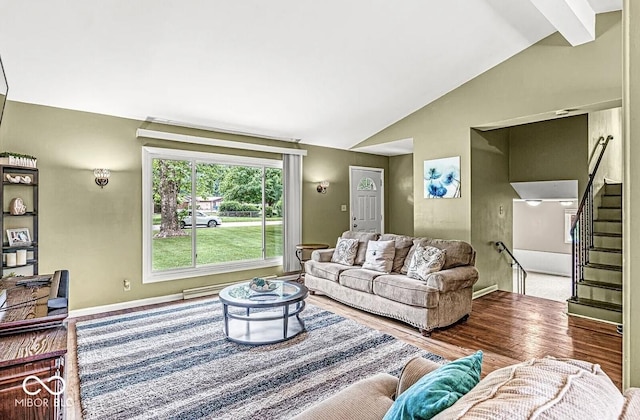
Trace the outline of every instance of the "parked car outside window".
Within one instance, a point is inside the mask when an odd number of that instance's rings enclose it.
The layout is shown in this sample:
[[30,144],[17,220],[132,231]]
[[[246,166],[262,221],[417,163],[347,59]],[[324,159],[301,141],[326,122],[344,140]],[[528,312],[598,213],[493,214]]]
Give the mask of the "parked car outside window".
[[[196,225],[199,226],[215,227],[220,226],[222,222],[220,218],[216,216],[212,216],[196,210]],[[180,227],[183,228],[186,226],[192,226],[192,212],[189,210],[187,215],[180,221]]]

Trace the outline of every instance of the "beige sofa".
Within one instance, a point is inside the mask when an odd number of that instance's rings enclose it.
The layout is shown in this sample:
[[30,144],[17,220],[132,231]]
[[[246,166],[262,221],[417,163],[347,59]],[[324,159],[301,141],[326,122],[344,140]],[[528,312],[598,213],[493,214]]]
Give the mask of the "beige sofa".
[[[436,328],[448,326],[466,318],[471,313],[473,286],[478,279],[478,272],[475,266],[475,250],[464,241],[409,237],[404,235],[365,233],[348,231],[343,233],[342,238],[358,239],[359,245],[354,265],[350,266],[331,262],[334,249],[318,250],[313,252],[310,260],[305,263],[305,284],[312,293],[321,293],[348,305],[362,310],[396,319],[416,327],[427,337]],[[411,278],[406,275],[406,269],[413,250],[419,245],[429,245],[445,251],[446,257],[442,270],[429,274],[425,281]],[[392,272],[386,273],[362,268],[366,253],[367,245],[370,240],[395,241],[395,253]]]
[[[469,392],[449,407],[435,416],[435,420],[460,419],[483,419],[506,420],[533,419],[583,420],[596,419],[600,420],[613,419],[627,420],[640,419],[640,388],[631,388],[622,395],[598,365],[582,361],[567,359],[544,358],[536,359],[499,369],[489,374]],[[361,380],[297,415],[294,420],[349,420],[382,419],[394,402],[395,397],[401,394],[424,375],[438,368],[438,364],[422,358],[415,358],[407,363],[399,378],[383,373]]]

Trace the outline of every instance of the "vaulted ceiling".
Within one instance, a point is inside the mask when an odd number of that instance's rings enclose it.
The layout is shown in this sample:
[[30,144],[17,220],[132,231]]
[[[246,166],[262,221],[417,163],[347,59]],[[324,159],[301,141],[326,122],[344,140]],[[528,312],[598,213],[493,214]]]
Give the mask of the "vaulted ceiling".
[[621,9],[622,0],[403,0],[399,1],[377,0],[225,0],[55,0],[21,1],[1,0],[0,53],[8,79],[10,100],[139,119],[148,119],[297,140],[305,143],[347,149],[558,30],[574,45],[592,40],[594,14]]

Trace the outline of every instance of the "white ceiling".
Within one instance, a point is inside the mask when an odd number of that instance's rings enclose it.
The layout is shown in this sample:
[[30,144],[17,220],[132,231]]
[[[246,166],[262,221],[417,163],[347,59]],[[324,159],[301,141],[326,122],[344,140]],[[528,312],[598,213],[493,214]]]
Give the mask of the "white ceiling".
[[620,9],[622,0],[552,0],[572,7],[581,3],[580,13],[549,12],[548,0],[401,0],[242,0],[43,0],[21,1],[1,0],[0,52],[8,79],[10,100],[140,119],[160,119],[186,124],[299,140],[304,143],[347,149],[358,143],[559,29],[566,38],[589,35],[581,25],[585,11],[603,12]]

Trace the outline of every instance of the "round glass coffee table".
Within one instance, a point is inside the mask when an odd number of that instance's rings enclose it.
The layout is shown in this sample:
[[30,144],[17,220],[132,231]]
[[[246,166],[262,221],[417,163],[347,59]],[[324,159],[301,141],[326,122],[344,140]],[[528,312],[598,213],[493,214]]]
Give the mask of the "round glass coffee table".
[[260,345],[278,343],[289,339],[299,334],[305,330],[304,322],[298,317],[305,307],[305,299],[308,295],[308,290],[304,285],[282,281],[269,281],[277,286],[274,290],[263,292],[252,291],[249,287],[249,282],[242,283],[226,287],[220,292],[219,297],[223,305],[224,335],[231,341],[242,344]]

